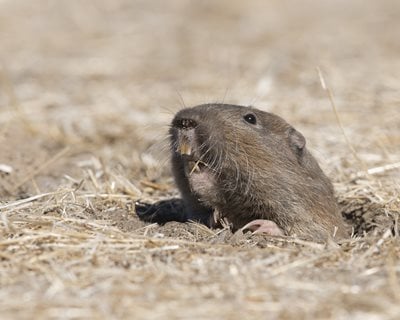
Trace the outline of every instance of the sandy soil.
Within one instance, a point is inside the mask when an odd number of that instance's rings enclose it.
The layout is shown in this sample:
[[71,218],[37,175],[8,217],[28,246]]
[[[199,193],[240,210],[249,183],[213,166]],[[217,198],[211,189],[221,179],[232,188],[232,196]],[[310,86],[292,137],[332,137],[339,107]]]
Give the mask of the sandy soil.
[[[400,3],[394,0],[376,1],[281,1],[105,1],[44,1],[0,0],[0,314],[3,319],[382,319],[400,318],[399,180],[400,176]],[[194,223],[146,224],[137,218],[133,205],[139,199],[150,203],[179,196],[168,167],[167,128],[173,114],[184,106],[221,101],[254,106],[281,115],[306,136],[308,145],[334,183],[345,220],[354,228],[354,236],[340,244],[325,244],[232,233],[228,230],[211,230]],[[333,110],[328,91],[323,89],[317,68],[321,70],[337,110]]]

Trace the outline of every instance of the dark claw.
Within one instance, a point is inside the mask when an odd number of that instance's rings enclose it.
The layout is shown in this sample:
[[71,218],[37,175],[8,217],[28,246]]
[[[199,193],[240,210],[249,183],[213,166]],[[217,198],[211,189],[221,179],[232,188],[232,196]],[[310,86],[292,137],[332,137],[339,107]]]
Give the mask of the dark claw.
[[152,204],[144,203],[139,200],[135,202],[135,209],[136,213],[139,217],[140,218],[145,218],[145,217],[154,213],[154,210],[151,210],[153,206]]

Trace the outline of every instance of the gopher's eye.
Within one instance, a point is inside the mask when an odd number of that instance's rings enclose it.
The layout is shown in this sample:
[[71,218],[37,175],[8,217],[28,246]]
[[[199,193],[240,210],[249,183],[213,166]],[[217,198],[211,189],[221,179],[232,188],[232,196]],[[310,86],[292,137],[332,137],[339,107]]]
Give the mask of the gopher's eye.
[[249,123],[255,125],[257,121],[256,118],[257,117],[253,114],[247,114],[244,116],[244,120]]

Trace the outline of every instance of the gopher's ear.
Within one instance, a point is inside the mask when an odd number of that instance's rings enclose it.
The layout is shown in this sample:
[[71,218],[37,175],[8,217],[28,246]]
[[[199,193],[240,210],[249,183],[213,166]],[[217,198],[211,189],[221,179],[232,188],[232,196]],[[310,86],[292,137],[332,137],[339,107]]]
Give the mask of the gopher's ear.
[[299,132],[293,128],[290,128],[288,132],[289,136],[289,144],[291,148],[295,153],[298,157],[299,156],[303,155],[304,149],[305,149],[306,141],[303,135]]

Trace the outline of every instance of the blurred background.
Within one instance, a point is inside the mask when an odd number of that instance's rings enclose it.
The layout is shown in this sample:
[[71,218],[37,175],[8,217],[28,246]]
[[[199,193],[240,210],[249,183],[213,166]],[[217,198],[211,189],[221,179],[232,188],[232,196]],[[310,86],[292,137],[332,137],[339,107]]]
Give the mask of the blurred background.
[[305,134],[312,150],[330,176],[339,181],[342,174],[360,170],[362,165],[350,154],[325,91],[322,89],[316,68],[320,68],[329,87],[334,94],[334,100],[345,129],[359,156],[367,167],[399,161],[400,131],[400,58],[400,3],[395,0],[373,1],[356,0],[320,1],[305,0],[299,1],[160,1],[98,0],[94,1],[44,0],[30,1],[0,0],[0,101],[1,151],[0,162],[15,166],[13,178],[3,175],[3,187],[10,188],[11,180],[22,181],[28,166],[35,167],[58,152],[61,147],[70,146],[76,155],[88,149],[111,162],[116,157],[131,178],[143,173],[143,166],[153,164],[152,155],[142,157],[150,147],[165,137],[169,121],[179,108],[207,102],[223,102],[250,105],[280,114]]

